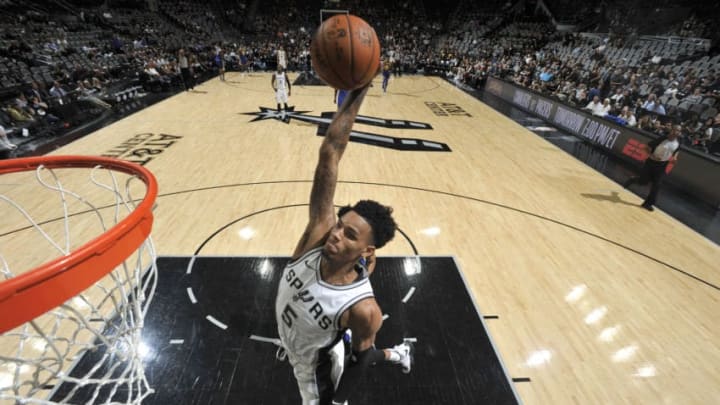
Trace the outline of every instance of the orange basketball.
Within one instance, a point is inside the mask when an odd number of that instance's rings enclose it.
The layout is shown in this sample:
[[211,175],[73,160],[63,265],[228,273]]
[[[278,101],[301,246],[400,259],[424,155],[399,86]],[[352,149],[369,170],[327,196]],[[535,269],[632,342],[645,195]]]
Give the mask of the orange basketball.
[[350,90],[362,87],[371,81],[378,72],[380,53],[380,44],[374,29],[362,19],[353,15],[339,14],[324,21],[316,32],[311,44],[311,59],[313,68],[322,80],[336,89]]

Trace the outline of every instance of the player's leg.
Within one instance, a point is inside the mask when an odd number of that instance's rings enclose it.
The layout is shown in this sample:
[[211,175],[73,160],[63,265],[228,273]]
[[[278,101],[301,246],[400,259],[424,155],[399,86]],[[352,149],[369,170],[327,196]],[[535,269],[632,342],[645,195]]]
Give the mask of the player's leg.
[[[372,365],[374,365],[378,362],[386,361],[401,366],[403,373],[410,373],[414,360],[414,347],[411,341],[407,340],[403,340],[403,342],[390,348],[383,349],[384,359],[380,358],[374,359]],[[351,331],[347,330],[341,343],[345,342],[346,344],[342,348],[347,348],[351,347]]]
[[288,97],[287,90],[281,91],[279,103],[280,102],[282,102],[284,107],[285,112],[286,111],[288,110],[288,106],[287,101],[288,103]]
[[276,97],[277,108],[278,113],[281,109],[282,98],[281,97],[281,91],[277,90],[276,89],[275,99]]
[[300,395],[301,396],[303,405],[321,405],[320,399],[321,399],[320,393],[315,372],[316,367],[307,365],[296,365],[292,367],[297,382]]
[[343,372],[346,360],[346,356],[350,353],[345,349],[350,347],[348,342],[343,337],[329,352],[332,363],[331,373],[330,377],[333,384],[333,394],[338,386]]

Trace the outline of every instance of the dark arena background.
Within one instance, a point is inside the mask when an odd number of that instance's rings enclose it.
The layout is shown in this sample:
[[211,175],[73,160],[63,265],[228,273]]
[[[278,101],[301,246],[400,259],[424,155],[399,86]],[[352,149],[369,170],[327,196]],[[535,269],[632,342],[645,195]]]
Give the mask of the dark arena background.
[[[156,175],[160,190],[153,212],[153,240],[157,250],[157,289],[146,313],[137,358],[153,391],[143,404],[301,404],[291,365],[276,358],[277,326],[274,311],[278,280],[308,221],[308,203],[318,149],[337,110],[337,93],[312,70],[310,46],[314,32],[327,16],[348,13],[364,18],[379,35],[383,71],[374,79],[356,120],[341,164],[334,204],[338,207],[368,198],[393,206],[398,235],[378,253],[378,267],[370,280],[385,319],[375,342],[380,349],[409,339],[415,344],[414,366],[408,375],[389,363],[370,367],[348,404],[720,404],[720,214],[720,1],[424,0],[197,0],[0,0],[0,163],[31,156],[82,155],[112,157],[140,164]],[[31,231],[64,236],[61,218],[66,195],[51,201],[38,197],[29,185],[4,176],[0,183],[0,274],[9,279],[63,254],[32,241]],[[20,403],[15,396],[36,376],[12,357],[26,350],[51,351],[28,337],[21,345],[10,332],[0,339],[0,405]],[[628,180],[643,173],[649,161],[672,159],[647,153],[645,145],[678,136],[677,160],[664,167],[656,202],[646,203],[651,186]],[[52,378],[33,385],[32,404],[69,398],[66,403],[101,403],[90,389],[77,390]],[[68,376],[88,375],[107,352],[81,349],[60,366]],[[287,108],[280,109],[270,80],[283,65],[292,88]],[[85,236],[84,209],[70,210],[69,233]],[[20,202],[37,221],[29,226],[11,200]],[[129,393],[124,387],[112,396],[122,404]],[[58,342],[73,334],[59,330]]]

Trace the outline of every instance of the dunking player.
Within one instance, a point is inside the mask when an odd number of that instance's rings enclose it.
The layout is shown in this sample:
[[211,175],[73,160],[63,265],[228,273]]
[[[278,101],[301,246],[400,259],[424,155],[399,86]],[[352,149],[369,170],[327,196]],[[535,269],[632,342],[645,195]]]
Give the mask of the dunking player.
[[276,93],[277,111],[281,111],[281,103],[283,103],[285,112],[288,108],[287,101],[288,103],[288,98],[291,94],[291,85],[284,68],[278,65],[277,72],[272,74],[271,84]]
[[[413,348],[406,342],[389,349],[377,350],[374,346],[375,337],[382,324],[382,314],[374,297],[368,274],[374,267],[374,252],[394,237],[396,225],[391,215],[392,209],[370,200],[360,201],[353,206],[343,206],[335,216],[334,201],[339,162],[347,145],[352,126],[368,88],[350,91],[331,123],[320,149],[309,203],[309,222],[280,280],[275,310],[280,339],[293,369],[304,405],[320,405],[343,404],[358,385],[364,372],[369,365],[384,361],[401,365],[404,372],[410,372]],[[348,328],[352,334],[352,354],[344,365],[342,336]],[[368,259],[370,270],[358,264],[361,258]]]

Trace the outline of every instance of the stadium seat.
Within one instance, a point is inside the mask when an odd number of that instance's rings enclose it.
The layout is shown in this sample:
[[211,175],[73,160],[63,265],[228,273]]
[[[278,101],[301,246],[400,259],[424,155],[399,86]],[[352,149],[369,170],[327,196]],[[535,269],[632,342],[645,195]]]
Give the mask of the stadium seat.
[[707,119],[715,117],[718,113],[717,109],[710,107],[712,108],[707,108],[700,116],[700,120],[702,121],[706,121]]
[[697,114],[698,116],[701,115],[703,111],[707,108],[707,106],[703,104],[692,104],[689,109],[689,112]]

